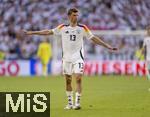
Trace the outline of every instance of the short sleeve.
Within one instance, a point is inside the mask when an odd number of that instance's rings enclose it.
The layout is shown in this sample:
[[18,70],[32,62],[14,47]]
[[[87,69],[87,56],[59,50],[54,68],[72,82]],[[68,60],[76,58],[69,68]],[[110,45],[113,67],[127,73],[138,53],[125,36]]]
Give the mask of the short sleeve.
[[55,36],[56,35],[61,35],[61,30],[64,26],[64,24],[62,24],[53,29],[52,30]]
[[83,25],[84,31],[84,35],[86,38],[86,39],[90,40],[94,35],[92,33],[86,25]]

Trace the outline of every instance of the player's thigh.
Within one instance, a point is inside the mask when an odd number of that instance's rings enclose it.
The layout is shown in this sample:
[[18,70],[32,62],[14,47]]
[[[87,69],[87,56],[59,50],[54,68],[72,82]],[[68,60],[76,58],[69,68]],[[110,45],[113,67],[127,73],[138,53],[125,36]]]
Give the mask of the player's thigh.
[[74,77],[77,83],[81,83],[82,79],[83,73],[74,73]]
[[63,61],[62,67],[62,71],[64,75],[70,75],[68,76],[72,75],[73,64],[71,62],[67,62]]
[[49,62],[49,60],[45,59],[41,59],[41,63],[44,65],[47,65]]
[[80,60],[76,62],[73,64],[73,73],[79,75],[81,74],[81,76],[84,72],[84,61]]

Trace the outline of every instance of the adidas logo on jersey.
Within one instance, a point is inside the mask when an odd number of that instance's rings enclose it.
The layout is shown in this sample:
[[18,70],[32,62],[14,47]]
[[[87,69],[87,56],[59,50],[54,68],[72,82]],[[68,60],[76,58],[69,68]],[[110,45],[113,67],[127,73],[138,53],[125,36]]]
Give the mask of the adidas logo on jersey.
[[67,33],[69,33],[69,31],[64,32]]

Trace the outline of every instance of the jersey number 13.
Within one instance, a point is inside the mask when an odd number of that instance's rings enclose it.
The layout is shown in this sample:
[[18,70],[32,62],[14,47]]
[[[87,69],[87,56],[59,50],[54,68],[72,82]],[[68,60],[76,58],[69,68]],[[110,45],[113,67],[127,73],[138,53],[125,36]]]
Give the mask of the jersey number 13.
[[76,39],[76,35],[70,35],[70,41],[75,41]]

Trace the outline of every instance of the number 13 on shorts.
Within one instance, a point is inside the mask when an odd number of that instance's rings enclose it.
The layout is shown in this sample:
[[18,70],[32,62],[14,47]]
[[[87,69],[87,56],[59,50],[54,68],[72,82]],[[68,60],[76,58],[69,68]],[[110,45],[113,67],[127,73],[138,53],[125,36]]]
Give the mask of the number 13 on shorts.
[[74,73],[79,73],[83,74],[84,70],[84,63],[82,62],[78,62],[80,63],[75,64],[74,69]]
[[84,64],[82,63],[78,63],[79,65],[79,69],[83,69],[84,68]]

